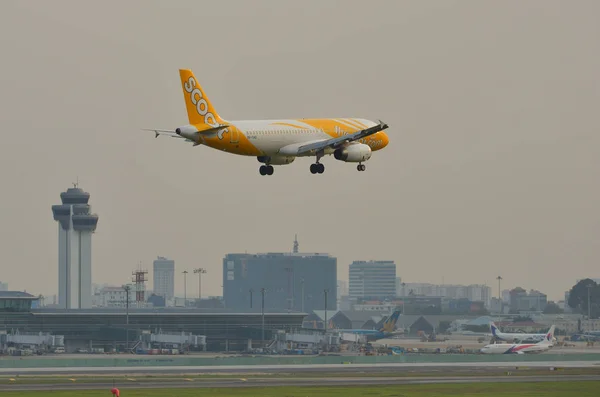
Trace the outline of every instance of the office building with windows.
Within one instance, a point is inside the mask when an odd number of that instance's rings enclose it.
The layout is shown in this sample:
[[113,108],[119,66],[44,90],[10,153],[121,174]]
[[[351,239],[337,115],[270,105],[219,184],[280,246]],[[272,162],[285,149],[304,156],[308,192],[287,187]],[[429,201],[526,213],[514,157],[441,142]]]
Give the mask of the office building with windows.
[[355,302],[366,299],[381,300],[388,298],[394,298],[396,295],[396,264],[392,261],[354,261],[349,267],[349,294],[351,301]]
[[223,260],[223,292],[226,309],[234,309],[243,312],[255,312],[261,310],[262,300],[261,289],[265,287],[265,297],[264,306],[266,311],[280,311],[309,312],[313,310],[324,310],[327,300],[327,309],[334,311],[337,307],[337,259],[327,254],[315,253],[301,253],[297,252],[287,253],[241,254],[227,254]]
[[167,301],[174,298],[174,279],[175,265],[174,260],[159,256],[157,258],[153,263],[153,293],[164,298]]

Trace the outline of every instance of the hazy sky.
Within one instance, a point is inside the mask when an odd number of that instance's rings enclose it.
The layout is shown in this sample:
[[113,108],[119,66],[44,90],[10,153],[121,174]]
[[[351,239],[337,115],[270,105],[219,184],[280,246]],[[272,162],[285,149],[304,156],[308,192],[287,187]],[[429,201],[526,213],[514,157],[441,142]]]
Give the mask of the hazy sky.
[[[93,240],[93,282],[126,283],[140,260],[149,271],[157,254],[176,259],[176,290],[183,291],[182,270],[202,266],[208,269],[203,284],[204,294],[221,294],[223,254],[230,252],[291,251],[294,234],[298,233],[301,251],[328,252],[338,257],[338,279],[347,279],[348,263],[356,259],[396,260],[399,275],[407,282],[488,283],[497,294],[496,275],[503,275],[503,285],[542,289],[556,299],[580,277],[600,277],[600,24],[600,2],[592,0],[538,1],[279,1],[0,1],[0,175],[3,191],[0,209],[1,276],[10,288],[45,294],[57,293],[57,227],[50,208],[78,176],[101,220]],[[225,119],[328,117],[362,117],[389,123],[390,145],[373,156],[362,173],[354,166],[325,157],[326,172],[320,176],[309,173],[310,158],[277,168],[273,176],[260,177],[256,158],[235,156],[140,131],[141,127],[172,128],[188,123],[177,68],[192,68],[217,110]],[[197,278],[188,278],[188,293],[197,291]]]

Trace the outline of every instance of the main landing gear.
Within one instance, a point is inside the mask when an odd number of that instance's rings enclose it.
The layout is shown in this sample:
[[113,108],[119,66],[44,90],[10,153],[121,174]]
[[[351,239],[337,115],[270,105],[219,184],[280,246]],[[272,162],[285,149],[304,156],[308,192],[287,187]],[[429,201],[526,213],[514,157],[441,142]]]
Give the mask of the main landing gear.
[[260,175],[273,175],[274,171],[274,169],[272,165],[262,165],[261,167],[260,165],[259,171]]
[[360,171],[365,171],[366,167],[366,166],[362,164],[358,164],[357,166],[357,170]]
[[319,161],[324,155],[324,150],[320,150],[316,152],[316,163],[310,165],[310,172],[313,174],[321,174],[323,173],[325,169],[324,165],[319,162]]
[[310,172],[313,174],[317,174],[317,173],[321,174],[324,172],[325,168],[323,164],[316,162],[318,163],[311,164],[310,167]]

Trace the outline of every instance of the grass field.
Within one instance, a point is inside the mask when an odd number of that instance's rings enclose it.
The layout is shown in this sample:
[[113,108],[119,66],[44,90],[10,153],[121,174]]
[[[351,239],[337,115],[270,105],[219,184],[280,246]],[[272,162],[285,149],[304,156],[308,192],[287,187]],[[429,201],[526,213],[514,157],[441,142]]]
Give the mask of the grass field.
[[[377,397],[445,397],[452,396],[525,397],[529,396],[560,397],[570,396],[583,397],[596,397],[600,388],[600,381],[585,381],[579,382],[512,383],[451,384],[443,385],[404,385],[375,387],[369,386],[343,387],[281,387],[259,388],[177,389],[153,389],[139,390],[125,389],[121,390],[121,397],[190,397],[194,396],[245,397],[255,396],[262,397],[358,397],[362,396]],[[93,391],[51,391],[29,392],[25,391],[11,392],[2,392],[2,397],[39,397],[43,396],[58,397],[90,397],[111,396],[109,389]]]

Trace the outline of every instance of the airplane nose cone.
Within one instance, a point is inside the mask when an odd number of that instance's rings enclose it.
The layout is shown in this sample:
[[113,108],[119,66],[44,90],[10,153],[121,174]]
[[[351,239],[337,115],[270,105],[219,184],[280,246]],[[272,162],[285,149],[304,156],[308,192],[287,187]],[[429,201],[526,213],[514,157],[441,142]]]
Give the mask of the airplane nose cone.
[[382,137],[381,136],[382,142],[382,148],[386,147],[389,143],[389,138],[386,133],[382,132],[381,131]]

